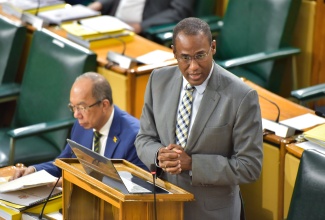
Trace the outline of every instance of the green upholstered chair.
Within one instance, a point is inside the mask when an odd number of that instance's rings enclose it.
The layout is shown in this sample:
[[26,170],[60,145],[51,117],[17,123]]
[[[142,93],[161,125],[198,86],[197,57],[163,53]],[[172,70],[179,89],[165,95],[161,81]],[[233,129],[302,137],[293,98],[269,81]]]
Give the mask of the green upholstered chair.
[[325,154],[314,150],[305,150],[302,155],[301,161],[300,162],[296,179],[290,204],[287,220],[321,220],[325,219],[325,211],[324,207],[325,193]]
[[243,77],[275,93],[279,93],[283,75],[288,62],[292,60],[294,56],[300,52],[300,49],[291,47],[292,35],[299,10],[302,0],[229,0],[226,12],[223,18],[223,25],[218,35],[217,42],[217,50],[215,55],[215,59],[218,64],[227,69],[239,77]]
[[39,31],[34,32],[30,50],[24,73],[17,105],[13,120],[10,127],[0,128],[0,167],[10,165],[19,162],[28,165],[42,162],[52,160],[60,153],[64,146],[69,133],[69,129],[75,120],[68,108],[70,89],[76,77],[87,71],[96,71],[97,67],[96,54],[91,51],[44,29]]
[[[1,93],[4,97],[9,93],[18,95],[20,89],[19,84],[15,83],[16,78],[24,46],[26,40],[27,28],[21,24],[10,20],[4,16],[0,16],[0,91],[4,91]],[[7,101],[7,100],[0,96],[0,102]],[[15,98],[15,95],[10,97]]]
[[[209,24],[211,24],[211,30],[214,31],[214,27],[216,27],[217,23],[220,19],[219,17],[215,15],[216,7],[217,0],[196,0],[194,6],[194,15],[192,16],[198,17],[204,20]],[[177,22],[175,23],[167,24],[154,26],[149,28],[144,31],[144,36],[149,39],[160,44],[164,45],[168,47],[172,44],[172,41],[173,29]]]
[[291,91],[291,96],[295,98],[300,104],[306,106],[309,102],[325,98],[325,83],[320,84],[316,85],[315,85],[304,88],[299,89]]

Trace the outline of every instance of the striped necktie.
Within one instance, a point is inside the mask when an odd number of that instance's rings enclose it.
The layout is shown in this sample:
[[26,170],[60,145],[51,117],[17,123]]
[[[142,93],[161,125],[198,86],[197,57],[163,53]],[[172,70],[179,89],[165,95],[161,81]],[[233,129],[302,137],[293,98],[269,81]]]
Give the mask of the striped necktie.
[[191,84],[187,84],[186,87],[185,93],[182,99],[180,107],[178,113],[176,127],[176,143],[184,148],[186,146],[188,135],[189,126],[190,124],[192,107],[193,93],[195,87],[190,85]]
[[98,153],[100,153],[100,139],[102,135],[102,133],[101,135],[98,131],[94,131],[94,135],[93,139],[94,143],[94,151]]

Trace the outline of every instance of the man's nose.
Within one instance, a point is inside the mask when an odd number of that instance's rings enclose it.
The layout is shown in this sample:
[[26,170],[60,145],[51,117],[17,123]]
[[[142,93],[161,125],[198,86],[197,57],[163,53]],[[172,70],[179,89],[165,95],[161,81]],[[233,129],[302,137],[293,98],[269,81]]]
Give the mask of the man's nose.
[[192,69],[197,69],[199,66],[197,61],[193,58],[192,58],[189,64],[189,68]]

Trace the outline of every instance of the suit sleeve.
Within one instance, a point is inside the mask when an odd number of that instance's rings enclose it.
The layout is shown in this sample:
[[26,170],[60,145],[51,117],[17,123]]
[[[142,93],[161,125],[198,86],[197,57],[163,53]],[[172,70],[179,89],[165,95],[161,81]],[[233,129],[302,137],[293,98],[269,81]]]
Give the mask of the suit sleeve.
[[[59,177],[63,174],[62,173],[61,169],[54,165],[54,161],[48,161],[50,162],[40,163],[42,164],[33,165],[37,171],[45,169],[43,170],[45,170],[49,173],[54,176]],[[65,148],[57,158],[71,158],[71,149],[69,145],[67,144]]]
[[156,153],[161,147],[165,147],[161,143],[156,127],[155,122],[153,111],[152,92],[152,79],[155,75],[153,70],[151,75],[147,84],[147,88],[146,88],[144,105],[142,110],[142,114],[140,118],[140,130],[137,136],[135,143],[136,149],[139,157],[142,162],[149,168],[151,164],[155,163],[155,159]]
[[[236,119],[232,129],[232,143],[228,144],[232,152],[230,156],[226,157],[221,155],[207,154],[192,154],[192,186],[213,185],[235,185],[252,182],[258,179],[261,173],[263,153],[262,152],[263,137],[262,132],[260,108],[256,91],[250,90],[243,98],[236,112]],[[220,139],[219,145],[225,144]]]
[[98,0],[102,5],[101,14],[104,15],[113,15],[114,12],[119,3],[119,0]]
[[177,22],[185,18],[193,15],[192,9],[193,9],[194,0],[171,0],[169,4],[169,7],[164,9],[160,8],[159,9],[159,5],[160,4],[155,1],[149,1],[150,7],[146,7],[144,13],[143,18],[144,16],[143,21],[141,24],[142,29],[144,30],[151,26],[156,25],[166,24],[170,23]]
[[[43,170],[45,170],[52,175],[57,177],[61,177],[62,173],[62,170],[53,164],[54,162],[55,161],[51,161],[42,163],[34,165],[33,165],[37,171],[45,169]],[[65,148],[64,149],[57,158],[71,158],[73,154],[73,153],[69,144],[66,144]],[[76,121],[73,127],[71,132],[71,136],[73,136],[73,132],[74,133],[77,121]]]

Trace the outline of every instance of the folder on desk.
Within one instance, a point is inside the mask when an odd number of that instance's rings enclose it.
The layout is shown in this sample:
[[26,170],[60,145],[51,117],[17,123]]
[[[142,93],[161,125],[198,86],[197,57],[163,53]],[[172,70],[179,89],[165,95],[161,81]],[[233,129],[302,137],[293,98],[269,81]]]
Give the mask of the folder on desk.
[[[38,214],[42,211],[44,204],[44,203],[39,204],[35,206],[22,210],[17,209],[13,208],[12,207],[2,203],[0,203],[0,219],[11,220],[21,220],[22,218],[22,214],[25,212],[33,213]],[[52,212],[57,211],[62,208],[62,196],[49,200],[44,210],[44,213],[48,213]]]
[[90,37],[84,38],[73,35],[68,33],[67,38],[87,48],[92,49],[100,47],[103,47],[118,44],[122,44],[133,41],[134,39],[135,33],[131,31],[125,30],[124,29],[123,31],[116,33],[101,35],[97,37]]
[[61,28],[67,31],[67,38],[81,45],[91,49],[99,47],[107,46],[117,44],[123,44],[132,41],[134,38],[135,34],[132,27],[117,18],[110,16],[106,15],[104,16],[98,16],[90,18],[82,19],[77,22],[62,24]]
[[323,147],[325,147],[325,123],[303,133],[304,138]]

